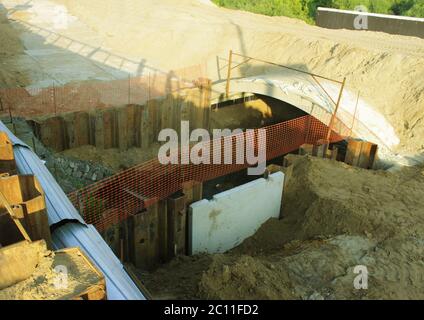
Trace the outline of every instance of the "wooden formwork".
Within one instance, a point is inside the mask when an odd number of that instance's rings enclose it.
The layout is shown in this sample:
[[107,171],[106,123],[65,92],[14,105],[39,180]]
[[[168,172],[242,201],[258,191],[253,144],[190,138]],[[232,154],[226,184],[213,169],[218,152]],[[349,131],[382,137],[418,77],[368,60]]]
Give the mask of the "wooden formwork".
[[374,165],[377,156],[378,146],[375,144],[370,142],[359,140],[354,139],[350,139],[348,143],[347,153],[346,154],[345,163],[354,166],[366,169],[373,169]]
[[[0,290],[14,285],[29,278],[34,272],[40,261],[43,252],[53,247],[48,220],[44,192],[37,178],[32,175],[14,175],[17,173],[13,147],[6,133],[0,131]],[[72,254],[82,258],[86,268],[97,275],[98,281],[88,285],[72,296],[62,298],[84,300],[106,300],[106,287],[103,275],[82,251],[77,248],[59,250],[56,254]]]
[[315,145],[309,144],[302,145],[299,149],[299,155],[308,155],[342,161],[349,165],[367,169],[372,169],[377,158],[378,146],[376,144],[366,141],[354,139],[349,139],[346,154],[344,159],[342,159],[343,155],[339,153],[338,147],[334,146],[330,151],[328,144],[324,141],[326,140],[320,141]]
[[[48,247],[52,249],[52,242],[47,213],[44,193],[36,177],[32,175],[11,176],[7,175],[2,175],[0,178],[0,193],[3,195],[4,199],[12,209],[14,215],[21,223],[27,232],[32,241],[45,239]],[[5,204],[0,202],[0,210],[5,211]]]
[[13,146],[9,138],[5,132],[0,132],[0,174],[5,174],[13,175],[17,173],[17,171],[15,159],[14,155]]
[[12,244],[8,245],[4,247],[0,247],[0,290],[14,285],[19,282],[27,279],[33,274],[40,261],[40,252],[42,252],[46,249],[46,245],[44,241],[32,242],[25,240]]

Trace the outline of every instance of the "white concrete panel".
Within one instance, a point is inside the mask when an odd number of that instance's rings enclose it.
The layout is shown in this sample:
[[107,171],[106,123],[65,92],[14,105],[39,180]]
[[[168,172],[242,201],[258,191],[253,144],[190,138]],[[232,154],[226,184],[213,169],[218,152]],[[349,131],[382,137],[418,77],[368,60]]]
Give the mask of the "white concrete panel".
[[266,179],[262,178],[214,196],[213,200],[203,200],[195,203],[190,206],[189,215],[189,249],[191,254],[206,253],[223,253],[235,247],[254,234],[260,227],[265,222],[271,218],[279,218],[284,181],[284,175],[281,171],[271,175]]

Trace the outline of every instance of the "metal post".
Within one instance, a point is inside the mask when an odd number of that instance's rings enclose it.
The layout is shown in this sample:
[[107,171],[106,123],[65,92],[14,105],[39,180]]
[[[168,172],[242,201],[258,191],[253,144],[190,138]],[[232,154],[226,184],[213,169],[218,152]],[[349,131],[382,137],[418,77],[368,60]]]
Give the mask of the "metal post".
[[337,102],[335,108],[335,110],[331,118],[328,131],[326,140],[329,141],[330,141],[331,133],[333,130],[334,123],[340,104],[344,89],[346,81],[346,78],[344,78],[342,83],[341,88]]
[[234,51],[230,50],[228,64],[227,82],[226,85],[226,96],[228,99],[229,95],[230,87],[230,82],[232,66],[232,60],[233,52]]

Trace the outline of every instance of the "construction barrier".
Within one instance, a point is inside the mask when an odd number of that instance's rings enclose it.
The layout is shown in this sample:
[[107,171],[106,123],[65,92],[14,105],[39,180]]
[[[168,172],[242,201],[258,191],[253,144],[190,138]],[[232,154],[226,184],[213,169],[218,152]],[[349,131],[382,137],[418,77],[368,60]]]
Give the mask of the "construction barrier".
[[[212,140],[204,143],[206,150],[211,150],[209,156],[210,164],[180,164],[189,156],[189,151],[179,153],[179,164],[161,164],[158,159],[153,159],[145,163],[136,166],[104,180],[74,192],[69,195],[71,201],[79,211],[87,223],[95,225],[100,232],[110,226],[124,220],[130,216],[135,215],[161,200],[167,198],[174,193],[183,189],[184,184],[191,183],[196,184],[245,169],[250,165],[245,161],[241,164],[235,160],[240,156],[245,157],[244,151],[237,147],[237,142],[243,138],[246,145],[253,141],[256,152],[261,143],[266,143],[266,156],[267,160],[295,151],[304,143],[314,144],[318,141],[326,138],[328,131],[328,126],[311,116],[307,115],[296,119],[263,128],[266,133],[266,142],[256,129],[253,135],[243,133],[230,136],[233,157],[231,164],[224,164],[224,152],[221,152],[221,164],[213,164],[219,161],[213,161],[213,155],[218,151],[215,146],[218,140]],[[337,142],[344,138],[333,131],[329,142]],[[220,145],[224,148],[223,138]]]

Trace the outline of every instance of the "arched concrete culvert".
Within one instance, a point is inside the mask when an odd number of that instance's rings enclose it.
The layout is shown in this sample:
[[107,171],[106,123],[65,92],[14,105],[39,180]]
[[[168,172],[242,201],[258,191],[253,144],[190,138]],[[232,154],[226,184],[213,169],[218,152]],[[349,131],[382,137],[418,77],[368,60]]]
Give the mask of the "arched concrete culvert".
[[[242,78],[238,78],[230,80],[230,96],[239,93],[249,93],[265,95],[288,103],[313,116],[325,124],[329,125],[341,87],[339,84],[321,79],[315,80],[312,76],[298,72],[289,70],[284,70],[276,74],[266,74]],[[345,89],[342,97],[340,106],[337,114],[337,118],[344,123],[344,131],[349,128],[348,132],[338,132],[344,134],[350,133],[350,128],[352,128],[352,136],[361,138],[376,143],[381,147],[389,151],[400,142],[393,128],[382,115],[377,112],[362,99],[357,100],[357,95]],[[225,96],[226,88],[226,81],[221,81],[214,84],[213,89],[215,102]]]

